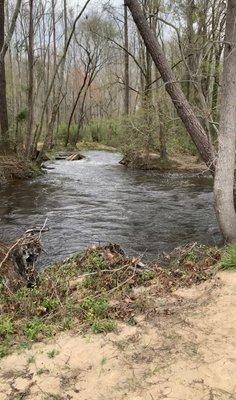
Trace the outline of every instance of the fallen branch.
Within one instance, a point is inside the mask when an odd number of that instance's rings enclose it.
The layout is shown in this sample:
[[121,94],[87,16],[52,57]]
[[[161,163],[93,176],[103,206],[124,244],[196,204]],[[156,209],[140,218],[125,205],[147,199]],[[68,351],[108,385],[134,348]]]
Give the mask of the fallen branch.
[[14,291],[19,288],[25,286],[31,286],[35,282],[38,275],[35,265],[38,258],[42,250],[41,238],[42,232],[46,232],[46,228],[47,218],[41,228],[35,228],[28,230],[14,243],[10,245],[0,242],[0,279],[4,286],[11,291]]

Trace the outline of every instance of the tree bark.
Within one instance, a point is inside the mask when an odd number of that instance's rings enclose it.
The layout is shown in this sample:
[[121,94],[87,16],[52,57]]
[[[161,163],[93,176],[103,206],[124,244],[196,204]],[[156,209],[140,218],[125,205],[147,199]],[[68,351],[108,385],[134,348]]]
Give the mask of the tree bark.
[[218,156],[216,165],[214,189],[215,205],[219,223],[222,233],[226,240],[232,242],[236,242],[236,213],[234,203],[234,197],[233,193],[234,187],[235,158],[236,144],[236,55],[236,0],[228,0],[226,20],[226,26],[224,56],[221,90],[220,118],[219,137],[219,145]]
[[28,41],[28,98],[27,105],[28,109],[27,116],[27,126],[26,149],[26,153],[28,157],[30,156],[32,151],[33,133],[34,108],[34,101],[33,97],[34,87],[34,37],[33,14],[33,8],[34,0],[29,0],[29,18]]
[[126,0],[126,4],[129,8],[135,22],[147,48],[150,53],[157,68],[165,84],[166,90],[170,96],[178,114],[196,146],[202,158],[212,173],[214,173],[214,168],[215,156],[213,148],[204,129],[195,114],[191,106],[187,100],[183,92],[177,82],[168,63],[161,47],[153,31],[150,27],[143,13],[138,0]]
[[124,106],[125,114],[128,115],[129,113],[129,64],[129,53],[128,55],[129,47],[128,27],[128,12],[126,4],[124,4],[124,49],[125,47],[124,56],[124,79],[125,89]]
[[[0,140],[0,150],[4,155],[9,151],[10,147],[8,129],[8,119],[7,106],[6,89],[5,68],[5,64],[4,57],[1,57],[0,62]],[[5,17],[4,6],[5,0],[0,0],[0,54],[4,47],[5,30],[4,27]]]

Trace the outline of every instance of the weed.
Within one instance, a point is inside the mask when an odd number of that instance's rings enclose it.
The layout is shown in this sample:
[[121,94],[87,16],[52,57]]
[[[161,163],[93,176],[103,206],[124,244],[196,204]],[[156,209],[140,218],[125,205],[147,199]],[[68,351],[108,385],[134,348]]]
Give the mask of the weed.
[[189,261],[193,261],[193,262],[197,260],[197,255],[195,251],[193,250],[192,250],[187,253],[189,254],[187,254],[185,259]]
[[107,362],[107,358],[105,357],[103,357],[101,361],[101,366],[104,366]]
[[72,316],[67,316],[62,320],[62,324],[61,325],[63,330],[68,330],[73,328],[74,322],[74,321]]
[[100,253],[96,251],[92,251],[88,256],[86,262],[86,268],[87,272],[95,272],[104,269],[106,266],[106,264],[101,254],[98,254]]
[[48,373],[49,371],[50,370],[43,368],[41,368],[36,371],[36,375],[40,376],[45,373]]
[[24,331],[25,334],[28,339],[33,340],[37,339],[38,335],[45,329],[45,326],[43,322],[38,318],[33,318],[33,319],[28,321],[25,326]]
[[155,275],[154,271],[148,270],[147,270],[143,272],[141,276],[141,280],[144,282],[151,280],[155,277]]
[[55,356],[59,354],[59,351],[54,349],[52,350],[48,352],[47,351],[48,358],[55,358]]
[[98,319],[94,321],[91,326],[92,332],[96,334],[110,332],[116,329],[117,325],[115,321],[110,319]]
[[85,313],[86,319],[91,320],[91,319],[104,317],[106,312],[108,308],[108,302],[106,298],[101,297],[99,298],[87,297],[82,301],[81,306],[80,306],[84,313]]
[[17,346],[17,350],[19,353],[27,349],[29,349],[29,344],[27,342],[23,342],[21,343]]
[[223,269],[236,269],[236,244],[232,244],[228,246],[227,246],[226,250],[224,253],[220,264]]
[[27,363],[30,364],[35,363],[35,356],[31,355],[33,356],[31,356],[27,359]]
[[8,342],[4,342],[0,344],[0,359],[6,356],[9,352],[10,347],[9,346]]
[[58,299],[52,298],[45,298],[42,302],[42,306],[46,308],[47,311],[55,310],[58,306],[60,303]]
[[13,333],[13,325],[11,319],[7,316],[3,316],[1,317],[0,318],[0,337],[6,338],[9,335]]

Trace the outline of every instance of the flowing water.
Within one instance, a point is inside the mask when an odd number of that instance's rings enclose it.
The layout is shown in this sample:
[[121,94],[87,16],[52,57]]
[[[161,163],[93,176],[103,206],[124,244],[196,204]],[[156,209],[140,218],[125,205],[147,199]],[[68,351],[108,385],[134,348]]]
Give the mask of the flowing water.
[[212,185],[211,178],[200,175],[181,173],[169,173],[161,174],[155,171],[144,171],[127,169],[118,163],[121,158],[120,154],[101,151],[86,151],[86,158],[80,161],[57,161],[50,164],[51,169],[42,177],[29,181],[18,181],[0,189],[0,239],[5,241],[14,239],[30,227],[42,225],[47,216],[50,231],[44,235],[44,246],[45,252],[41,258],[41,265],[45,265],[53,260],[62,258],[93,243],[115,242],[120,244],[130,254],[142,255],[146,258],[153,259],[163,251],[168,251],[179,245],[194,241],[206,243],[214,243],[219,240],[219,236],[212,233],[217,225],[212,204]]

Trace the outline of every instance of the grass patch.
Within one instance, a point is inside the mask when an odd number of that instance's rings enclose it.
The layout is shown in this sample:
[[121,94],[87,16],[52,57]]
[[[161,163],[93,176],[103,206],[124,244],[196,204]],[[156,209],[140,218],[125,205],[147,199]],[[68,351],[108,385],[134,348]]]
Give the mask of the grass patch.
[[54,349],[52,350],[47,353],[49,359],[50,358],[51,359],[56,357],[59,353],[59,351]]
[[220,264],[223,269],[236,269],[236,244],[232,244],[227,246],[225,251],[222,257],[221,263]]

